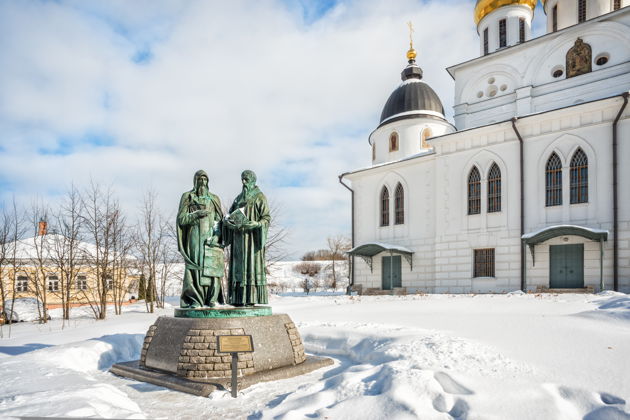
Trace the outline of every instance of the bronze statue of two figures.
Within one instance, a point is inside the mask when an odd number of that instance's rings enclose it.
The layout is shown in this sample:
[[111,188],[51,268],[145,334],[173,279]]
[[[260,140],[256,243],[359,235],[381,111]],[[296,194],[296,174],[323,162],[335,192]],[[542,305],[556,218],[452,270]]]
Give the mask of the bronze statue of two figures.
[[[226,215],[224,215],[219,197],[209,191],[206,171],[200,170],[195,173],[193,189],[183,194],[179,206],[177,218],[178,249],[185,261],[185,268],[180,306],[184,308],[212,307],[219,303],[226,303],[236,306],[249,306],[268,303],[268,297],[265,270],[265,247],[270,219],[270,212],[266,197],[256,185],[256,175],[251,171],[247,170],[242,173],[241,178],[243,186],[241,192],[235,199]],[[224,248],[230,246],[227,282],[227,303],[224,297],[222,279],[225,274]]]

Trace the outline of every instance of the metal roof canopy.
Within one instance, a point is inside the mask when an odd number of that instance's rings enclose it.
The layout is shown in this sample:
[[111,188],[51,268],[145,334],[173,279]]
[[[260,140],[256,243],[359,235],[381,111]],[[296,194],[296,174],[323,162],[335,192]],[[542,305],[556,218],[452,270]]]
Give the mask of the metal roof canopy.
[[370,268],[371,272],[373,271],[372,257],[382,252],[389,252],[390,256],[394,254],[400,254],[406,259],[410,266],[410,270],[413,271],[412,256],[414,252],[407,248],[402,246],[376,242],[372,242],[363,244],[356,247],[347,252],[347,254],[361,257]]
[[535,245],[539,244],[553,238],[561,236],[579,236],[591,240],[596,241],[600,243],[600,289],[604,291],[603,270],[603,242],[608,240],[608,231],[599,229],[588,228],[575,225],[557,225],[544,228],[538,231],[522,235],[521,240],[528,245],[532,256],[532,265],[535,266]]
[[573,225],[559,225],[555,226],[551,226],[532,233],[524,234],[522,237],[523,242],[531,247],[538,244],[558,236],[565,236],[570,235],[577,236],[596,241],[607,241],[608,231],[604,230],[594,229]]
[[524,234],[521,238],[524,243],[528,245],[532,256],[533,265],[535,266],[535,254],[534,249],[536,245],[559,236],[566,236],[570,235],[574,236],[578,236],[595,241],[600,242],[600,248],[603,248],[602,242],[607,241],[608,231],[604,230],[588,228],[575,225],[558,225],[547,227],[535,232]]

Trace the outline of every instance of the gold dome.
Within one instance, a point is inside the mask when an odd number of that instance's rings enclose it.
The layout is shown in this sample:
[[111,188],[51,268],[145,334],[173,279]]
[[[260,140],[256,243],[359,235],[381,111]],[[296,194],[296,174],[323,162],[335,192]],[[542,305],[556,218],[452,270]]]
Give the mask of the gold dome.
[[475,24],[477,24],[487,15],[493,11],[503,6],[512,5],[516,5],[520,4],[529,6],[533,11],[538,1],[539,0],[477,0],[474,12],[474,16]]

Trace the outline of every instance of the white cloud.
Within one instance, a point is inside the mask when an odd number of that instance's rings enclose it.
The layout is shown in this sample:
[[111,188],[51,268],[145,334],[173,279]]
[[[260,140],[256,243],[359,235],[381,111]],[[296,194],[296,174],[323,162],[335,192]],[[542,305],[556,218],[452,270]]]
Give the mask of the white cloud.
[[[193,173],[200,168],[208,170],[212,188],[228,205],[240,188],[239,173],[248,167],[258,173],[260,186],[269,198],[283,207],[281,224],[287,224],[292,233],[290,245],[296,258],[308,249],[324,247],[326,236],[350,231],[350,196],[337,180],[339,173],[369,165],[370,154],[366,136],[376,127],[383,104],[398,83],[408,47],[406,21],[415,22],[415,44],[426,81],[436,90],[450,116],[453,97],[453,82],[443,68],[476,56],[479,44],[472,20],[473,1],[343,1],[306,26],[298,3],[287,6],[287,1],[183,1],[179,2],[129,1],[88,2],[79,0],[66,2],[21,1],[0,3],[0,56],[3,64],[0,79],[0,181],[4,201],[13,194],[26,201],[37,194],[51,199],[69,183],[83,184],[91,177],[113,186],[127,211],[134,213],[144,190],[151,186],[158,190],[164,213],[172,213],[181,193],[191,187]],[[146,62],[136,63],[133,58],[144,57]],[[95,137],[106,144],[94,145]]]

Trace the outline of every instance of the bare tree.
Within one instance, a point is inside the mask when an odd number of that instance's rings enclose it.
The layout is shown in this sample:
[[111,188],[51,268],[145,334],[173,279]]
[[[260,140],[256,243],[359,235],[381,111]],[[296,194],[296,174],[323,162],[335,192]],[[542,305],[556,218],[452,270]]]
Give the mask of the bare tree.
[[289,232],[280,222],[282,216],[281,207],[274,201],[269,204],[270,210],[270,222],[265,249],[266,272],[269,273],[269,268],[279,261],[285,259],[289,254],[285,246],[289,233]]
[[[137,248],[139,253],[140,259],[141,270],[145,278],[145,298],[148,312],[154,312],[154,305],[157,300],[157,293],[158,285],[157,281],[158,273],[158,265],[166,258],[170,258],[170,250],[166,250],[168,238],[168,226],[164,219],[160,214],[155,204],[157,195],[154,191],[150,190],[145,193],[141,210],[141,218],[139,226],[137,230]],[[164,282],[166,281],[165,276],[169,273],[164,273]]]
[[[10,278],[8,271],[8,262],[12,247],[16,245],[11,240],[11,230],[12,226],[11,215],[4,206],[2,209],[0,215],[0,306],[4,312],[0,313],[0,317],[5,313],[6,303],[12,288]],[[2,330],[0,330],[0,337],[2,337]],[[5,286],[5,279],[8,280]]]
[[51,245],[47,233],[47,222],[49,215],[49,210],[46,206],[36,202],[31,206],[30,219],[35,235],[32,237],[31,248],[33,252],[31,261],[35,268],[34,282],[35,288],[35,295],[38,301],[37,306],[40,322],[46,323],[48,319],[47,307],[48,303],[48,291],[55,293],[59,293],[59,281],[56,274],[50,272],[50,251]]
[[[14,198],[10,207],[2,207],[2,211],[0,215],[0,301],[3,313],[8,315],[8,320],[10,323],[13,313],[14,305],[13,303],[16,296],[16,277],[21,261],[17,254],[17,246],[24,233],[22,218],[19,216]],[[0,326],[0,337],[4,337],[4,332]],[[11,300],[10,308],[7,308],[7,301]],[[10,326],[9,328],[9,337],[10,335]],[[26,287],[29,287],[27,282]]]
[[128,279],[130,270],[134,267],[134,262],[131,258],[131,254],[132,250],[135,245],[135,238],[129,233],[130,229],[126,222],[126,218],[120,211],[116,211],[112,216],[111,220],[112,244],[111,273],[107,285],[111,292],[114,305],[115,315],[122,315],[122,305],[129,290],[129,284]]
[[[18,254],[19,250],[19,243],[23,238],[26,232],[23,214],[18,211],[17,204],[13,196],[10,212],[6,214],[9,216],[5,219],[9,227],[7,238],[11,245],[7,248],[6,263],[9,269],[9,282],[11,289],[11,303],[10,308],[3,307],[6,313],[10,314],[10,319],[13,317],[16,294],[16,274],[21,271],[24,261],[23,255]],[[11,332],[12,324],[9,324],[9,330],[8,334],[10,338]]]
[[56,234],[51,242],[50,257],[53,264],[59,272],[60,280],[60,291],[62,303],[62,317],[64,321],[70,319],[70,313],[71,303],[78,291],[87,288],[87,279],[79,281],[78,276],[81,269],[85,251],[80,248],[82,236],[81,198],[80,193],[75,186],[71,184],[54,218],[54,224],[53,228]]
[[170,290],[166,288],[170,285],[170,281],[174,273],[175,263],[178,261],[179,255],[177,247],[177,237],[176,232],[173,228],[174,224],[167,222],[171,219],[170,217],[163,220],[162,226],[164,231],[164,235],[159,255],[159,261],[160,259],[158,276],[159,280],[159,304],[162,309],[165,303],[165,298]]
[[330,251],[331,257],[332,278],[331,287],[334,290],[336,290],[338,281],[338,273],[336,269],[336,260],[345,261],[346,258],[344,253],[351,249],[351,243],[350,239],[344,236],[340,235],[335,236],[331,236],[327,238],[328,250]]
[[88,301],[96,319],[105,319],[107,311],[107,300],[108,290],[112,287],[113,277],[113,249],[115,238],[115,224],[120,212],[119,204],[115,198],[110,187],[105,188],[91,179],[90,184],[82,196],[83,222],[88,237],[93,246],[92,249],[86,250],[85,257],[96,279],[94,287],[90,287],[83,291]]

